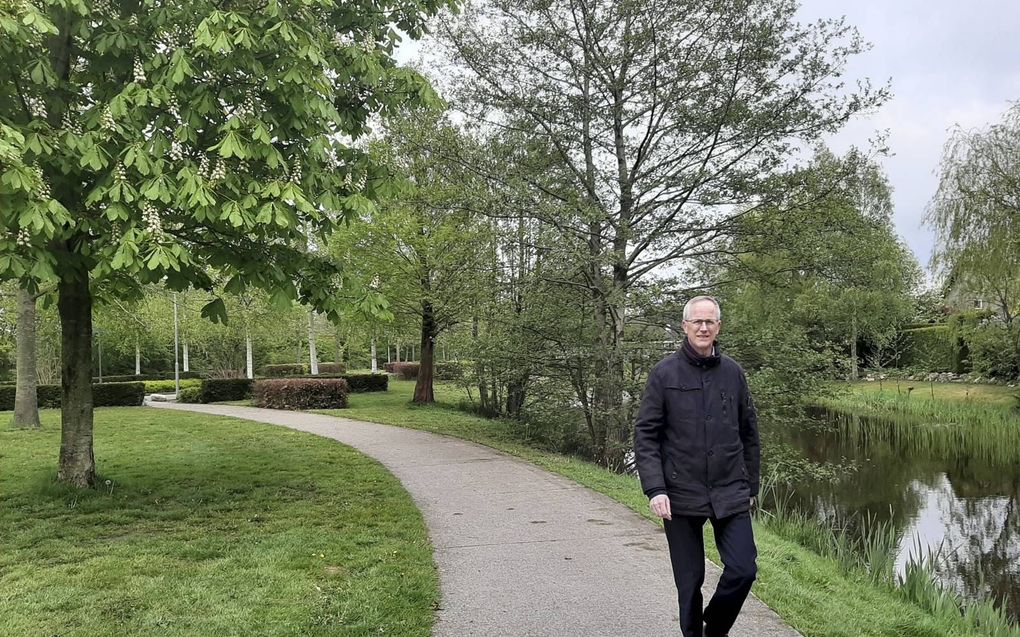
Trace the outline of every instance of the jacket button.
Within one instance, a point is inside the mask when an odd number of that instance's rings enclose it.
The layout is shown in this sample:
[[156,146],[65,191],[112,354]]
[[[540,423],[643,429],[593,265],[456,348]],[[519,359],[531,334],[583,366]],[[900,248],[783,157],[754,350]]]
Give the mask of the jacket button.
[[713,456],[714,454],[714,450],[709,450],[708,452],[708,456]]

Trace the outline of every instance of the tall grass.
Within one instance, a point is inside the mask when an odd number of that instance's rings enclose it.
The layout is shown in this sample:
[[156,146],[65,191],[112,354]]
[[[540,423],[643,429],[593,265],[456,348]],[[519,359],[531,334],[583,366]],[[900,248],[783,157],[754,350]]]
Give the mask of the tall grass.
[[910,451],[941,457],[956,457],[962,454],[996,464],[1007,465],[1020,462],[1020,411],[999,405],[959,403],[893,394],[854,394],[820,400],[821,405],[829,411],[828,417],[840,427],[842,433],[850,439],[872,443],[882,441]]
[[896,573],[895,563],[900,544],[897,531],[892,522],[880,520],[870,514],[856,520],[833,512],[819,517],[792,506],[793,489],[769,480],[761,488],[761,505],[755,513],[756,521],[770,530],[837,562],[848,575],[861,577],[872,583],[889,589],[907,601],[924,609],[945,624],[966,632],[973,632],[991,637],[1020,637],[1020,627],[1012,625],[1005,613],[990,600],[967,600],[940,582],[936,573],[943,558],[941,547],[923,549],[918,538],[901,574]]

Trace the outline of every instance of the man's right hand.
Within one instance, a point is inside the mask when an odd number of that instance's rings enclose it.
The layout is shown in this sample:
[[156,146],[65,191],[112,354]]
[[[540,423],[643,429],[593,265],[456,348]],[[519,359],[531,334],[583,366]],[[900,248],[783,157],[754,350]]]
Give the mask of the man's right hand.
[[671,520],[671,509],[669,499],[667,495],[657,495],[650,500],[650,509],[657,517],[668,520]]

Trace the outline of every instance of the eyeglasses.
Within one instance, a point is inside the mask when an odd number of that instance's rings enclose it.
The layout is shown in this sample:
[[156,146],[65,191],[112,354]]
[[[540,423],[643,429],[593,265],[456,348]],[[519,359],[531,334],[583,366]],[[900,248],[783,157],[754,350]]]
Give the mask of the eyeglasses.
[[719,324],[719,321],[712,319],[695,319],[689,320],[685,319],[684,322],[693,324],[699,328],[704,327],[710,329],[714,327]]

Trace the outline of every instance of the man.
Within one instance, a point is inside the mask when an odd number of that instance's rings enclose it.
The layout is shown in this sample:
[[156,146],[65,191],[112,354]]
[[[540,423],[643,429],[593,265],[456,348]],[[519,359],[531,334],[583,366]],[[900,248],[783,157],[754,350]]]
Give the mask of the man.
[[[685,339],[680,350],[656,364],[649,376],[635,426],[635,455],[642,486],[654,514],[663,519],[678,596],[681,628],[684,637],[718,637],[728,634],[756,577],[756,552],[750,518],[750,506],[759,489],[760,453],[756,414],[742,367],[719,351],[716,339],[721,327],[721,309],[713,297],[698,296],[684,305],[683,324]],[[710,520],[724,568],[718,587],[703,612],[701,590],[705,572],[703,525]]]

